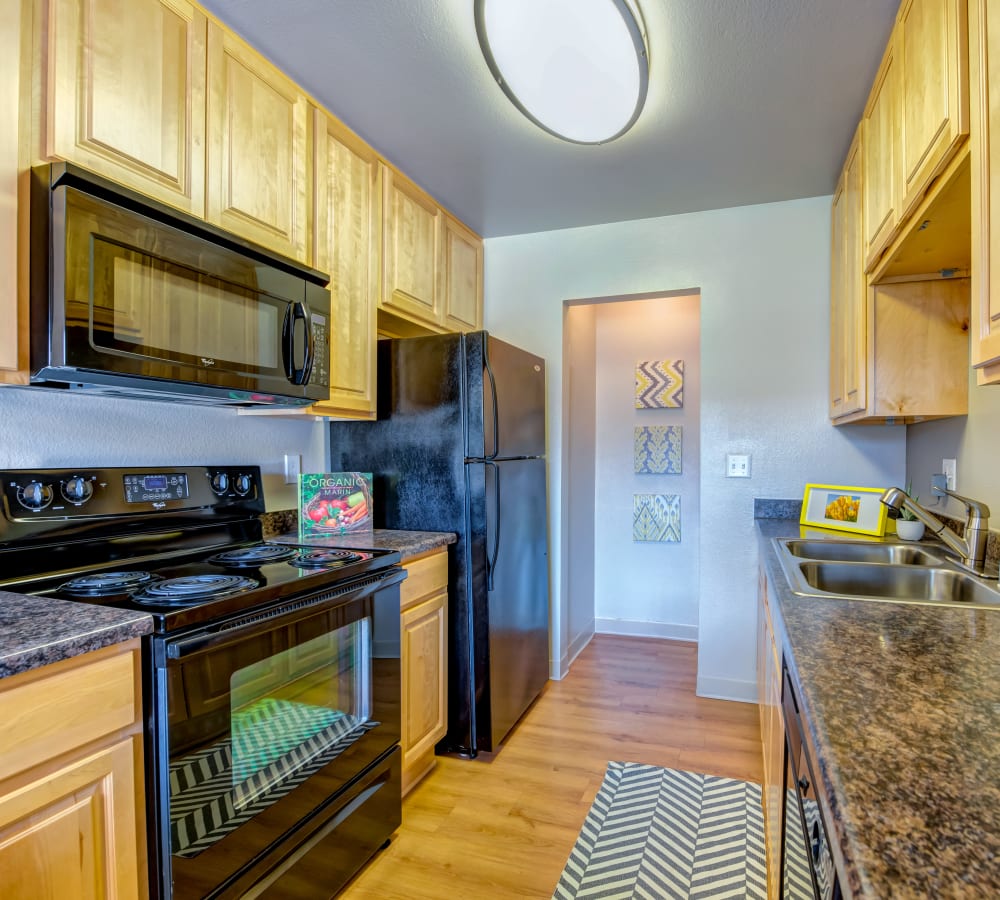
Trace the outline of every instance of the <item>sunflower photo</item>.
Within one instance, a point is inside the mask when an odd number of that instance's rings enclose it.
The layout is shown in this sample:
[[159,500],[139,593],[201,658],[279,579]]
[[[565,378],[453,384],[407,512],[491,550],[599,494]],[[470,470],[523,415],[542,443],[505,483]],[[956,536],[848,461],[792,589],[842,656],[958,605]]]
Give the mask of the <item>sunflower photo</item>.
[[879,536],[885,533],[887,508],[880,500],[884,488],[846,486],[827,484],[807,484],[804,491],[800,521],[800,525]]
[[860,495],[840,494],[830,493],[827,497],[824,513],[824,518],[840,522],[857,522],[861,499]]

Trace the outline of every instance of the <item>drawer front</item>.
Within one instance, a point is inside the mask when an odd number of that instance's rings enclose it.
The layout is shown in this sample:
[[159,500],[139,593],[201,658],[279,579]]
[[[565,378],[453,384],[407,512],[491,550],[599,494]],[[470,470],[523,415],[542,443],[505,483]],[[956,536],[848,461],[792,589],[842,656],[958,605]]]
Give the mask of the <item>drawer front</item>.
[[135,681],[138,647],[126,652],[90,654],[59,665],[56,672],[25,680],[15,677],[0,692],[0,780],[104,736],[133,725],[139,718],[139,701]]
[[421,599],[446,587],[448,580],[448,552],[443,549],[426,556],[404,564],[409,576],[401,585],[401,610],[405,610]]

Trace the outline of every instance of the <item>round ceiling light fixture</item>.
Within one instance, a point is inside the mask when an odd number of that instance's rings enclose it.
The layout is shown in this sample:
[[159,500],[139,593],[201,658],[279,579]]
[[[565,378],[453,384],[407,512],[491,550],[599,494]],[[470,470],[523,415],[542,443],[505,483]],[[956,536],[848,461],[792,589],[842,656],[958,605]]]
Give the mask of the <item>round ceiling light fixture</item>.
[[648,83],[648,54],[641,14],[634,0],[475,0],[475,22],[480,45],[493,75],[514,106],[538,126],[561,139],[582,144],[601,144],[621,136],[635,123],[644,105]]

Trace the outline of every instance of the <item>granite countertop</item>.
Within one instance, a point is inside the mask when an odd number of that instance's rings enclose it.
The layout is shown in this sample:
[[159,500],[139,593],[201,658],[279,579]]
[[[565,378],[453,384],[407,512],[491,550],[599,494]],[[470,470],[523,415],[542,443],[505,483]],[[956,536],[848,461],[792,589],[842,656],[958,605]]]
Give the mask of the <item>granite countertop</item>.
[[433,532],[378,529],[369,534],[345,535],[335,535],[325,538],[312,538],[301,541],[297,533],[289,532],[267,538],[270,542],[302,544],[338,548],[373,549],[390,549],[399,551],[404,564],[410,559],[457,542],[456,534],[449,532]]
[[845,897],[1000,897],[1000,610],[977,610],[923,605],[800,597],[790,591],[771,538],[801,536],[797,521],[757,520],[760,559],[769,576],[778,639],[783,642],[810,732],[809,737],[823,780],[834,832],[830,837],[839,851]]
[[150,633],[153,619],[145,614],[88,604],[0,591],[0,679]]

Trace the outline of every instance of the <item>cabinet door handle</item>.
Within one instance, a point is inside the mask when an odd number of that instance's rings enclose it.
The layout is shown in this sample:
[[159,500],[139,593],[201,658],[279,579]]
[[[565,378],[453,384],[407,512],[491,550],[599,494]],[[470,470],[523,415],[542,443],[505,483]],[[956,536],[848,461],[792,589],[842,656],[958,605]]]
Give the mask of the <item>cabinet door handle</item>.
[[810,783],[807,778],[803,776],[798,779],[797,784],[801,791],[804,793],[808,791],[810,786]]

